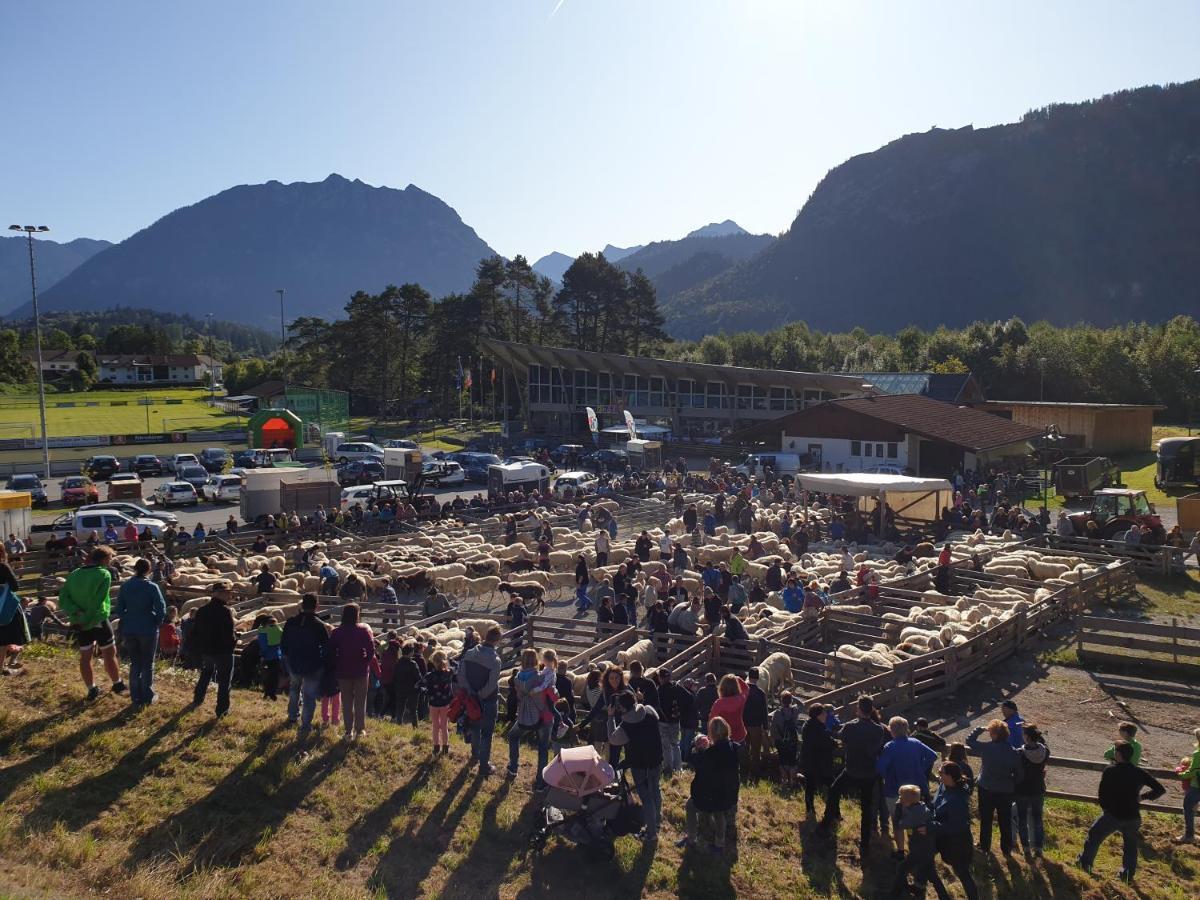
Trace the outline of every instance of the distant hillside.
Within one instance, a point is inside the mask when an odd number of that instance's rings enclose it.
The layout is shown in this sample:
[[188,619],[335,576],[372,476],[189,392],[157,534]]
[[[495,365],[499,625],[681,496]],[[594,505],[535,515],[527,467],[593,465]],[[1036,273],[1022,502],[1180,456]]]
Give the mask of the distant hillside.
[[[729,269],[736,264],[753,257],[771,245],[775,239],[769,235],[752,235],[728,220],[720,225],[706,226],[679,240],[654,242],[623,258],[616,264],[621,268],[631,272],[639,268],[654,282],[660,302],[667,306],[671,296],[695,286]],[[720,229],[731,224],[735,230],[718,236],[695,236],[710,229]]]
[[618,247],[608,243],[601,251],[609,262],[614,264],[637,252],[643,248],[643,245],[636,245],[624,248]]
[[390,283],[419,282],[436,297],[470,287],[477,262],[494,252],[445,202],[412,185],[401,191],[332,175],[319,183],[241,185],[171,213],[121,243],[98,254],[44,293],[47,309],[99,309],[120,305],[203,315],[210,312],[223,319],[277,328],[279,309],[276,288],[286,288],[286,313],[289,319],[302,315],[337,316],[355,290],[377,291]]
[[[45,291],[98,252],[112,246],[109,241],[80,238],[65,243],[35,238],[34,247],[39,294]],[[12,236],[0,236],[0,315],[4,315],[29,301],[31,290],[27,238],[14,232]]]
[[697,237],[720,237],[732,235],[744,235],[749,233],[734,221],[727,219],[722,222],[708,224],[689,233],[686,237],[690,238]]
[[1057,105],[1028,114],[1020,123],[981,129],[939,130],[903,137],[874,152],[852,158],[826,175],[785,235],[759,255],[691,289],[664,299],[668,331],[679,337],[695,337],[718,330],[760,330],[801,319],[820,329],[896,330],[909,322],[926,328],[1016,316],[1062,323],[1081,321],[1103,324],[1133,320],[1159,321],[1200,307],[1200,80],[1185,84],[1126,91],[1087,103]]
[[565,254],[557,251],[553,251],[534,262],[532,267],[535,271],[557,283],[561,283],[563,275],[575,259]]

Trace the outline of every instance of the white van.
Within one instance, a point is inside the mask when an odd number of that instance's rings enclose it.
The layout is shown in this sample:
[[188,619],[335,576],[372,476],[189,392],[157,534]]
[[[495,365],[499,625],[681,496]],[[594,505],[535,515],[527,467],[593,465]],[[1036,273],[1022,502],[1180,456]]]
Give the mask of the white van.
[[735,472],[745,475],[762,475],[765,467],[771,467],[777,476],[786,475],[794,475],[800,471],[802,466],[800,454],[783,452],[777,453],[764,453],[750,453],[742,463],[734,468]]
[[570,471],[562,474],[554,481],[553,493],[560,498],[569,487],[575,494],[584,493],[593,493],[599,488],[599,482],[597,477],[594,473],[585,471]]

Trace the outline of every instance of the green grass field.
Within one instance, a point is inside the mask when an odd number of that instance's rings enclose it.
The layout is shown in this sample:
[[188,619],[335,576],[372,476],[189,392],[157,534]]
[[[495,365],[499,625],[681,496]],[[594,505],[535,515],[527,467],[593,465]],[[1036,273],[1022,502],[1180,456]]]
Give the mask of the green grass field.
[[[50,437],[151,433],[174,431],[218,430],[236,428],[239,418],[207,406],[208,391],[198,388],[172,388],[149,390],[103,390],[69,394],[47,394],[47,429]],[[37,394],[0,396],[0,438],[38,437],[40,433]],[[60,402],[80,404],[70,408],[57,407]],[[150,406],[139,405],[144,397],[154,401]],[[114,401],[129,404],[120,406],[109,405]],[[82,406],[86,403],[100,404],[95,406]],[[167,404],[168,400],[181,402]]]
[[[284,723],[284,700],[270,703],[255,692],[235,690],[230,716],[214,721],[211,692],[204,710],[187,710],[193,673],[162,668],[156,683],[160,703],[134,714],[125,699],[106,694],[92,706],[84,703],[72,652],[38,644],[27,653],[26,673],[5,679],[5,702],[0,705],[0,896],[65,897],[104,894],[150,898],[196,897],[414,897],[729,898],[877,897],[887,894],[894,868],[881,841],[864,867],[856,849],[857,808],[847,803],[836,849],[812,839],[813,821],[804,819],[803,798],[766,781],[743,786],[738,810],[739,856],[736,863],[677,848],[690,775],[663,782],[664,829],[657,849],[620,837],[612,862],[588,862],[580,850],[553,837],[543,856],[523,856],[542,801],[530,791],[534,756],[525,750],[517,780],[475,778],[462,743],[453,738],[450,756],[431,761],[429,730],[370,719],[366,740],[349,746],[327,731],[302,748]],[[1170,844],[1180,817],[1147,813],[1137,887],[1130,889],[1115,880],[1119,843],[1106,841],[1091,877],[1072,866],[1096,806],[1051,800],[1046,805],[1045,860],[976,856],[975,873],[985,898],[1143,898],[1183,900],[1199,891],[1197,850]],[[502,765],[504,743],[498,736],[492,759]],[[942,871],[955,897],[962,889],[943,866]],[[1180,802],[1173,784],[1165,802]]]

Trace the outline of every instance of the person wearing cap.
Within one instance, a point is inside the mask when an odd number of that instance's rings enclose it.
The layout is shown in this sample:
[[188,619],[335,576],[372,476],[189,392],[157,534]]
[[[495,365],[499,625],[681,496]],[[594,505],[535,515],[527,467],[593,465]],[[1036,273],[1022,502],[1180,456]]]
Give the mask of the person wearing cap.
[[230,690],[233,672],[236,641],[233,615],[228,605],[230,598],[230,584],[224,580],[213,584],[210,601],[196,611],[189,638],[190,649],[201,659],[200,674],[194,691],[192,707],[200,707],[203,703],[210,683],[215,679],[217,688],[216,716],[221,717],[227,713],[230,705]]

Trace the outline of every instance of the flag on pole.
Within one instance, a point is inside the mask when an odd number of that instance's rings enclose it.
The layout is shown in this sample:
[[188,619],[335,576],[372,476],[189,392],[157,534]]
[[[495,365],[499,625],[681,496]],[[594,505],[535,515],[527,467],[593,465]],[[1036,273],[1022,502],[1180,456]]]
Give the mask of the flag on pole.
[[473,383],[472,374],[469,368],[465,374],[464,384],[467,391],[471,390]]
[[496,381],[497,376],[496,369],[493,367],[491,370],[490,379],[492,384],[494,385]]
[[636,440],[637,438],[635,423],[632,413],[627,408],[624,412],[624,419],[630,440]]
[[593,441],[598,447],[598,419],[594,409],[590,407],[586,407],[586,412],[589,430],[592,436]]
[[461,357],[457,357],[457,361],[456,390],[462,390],[464,382],[464,372],[461,360]]

